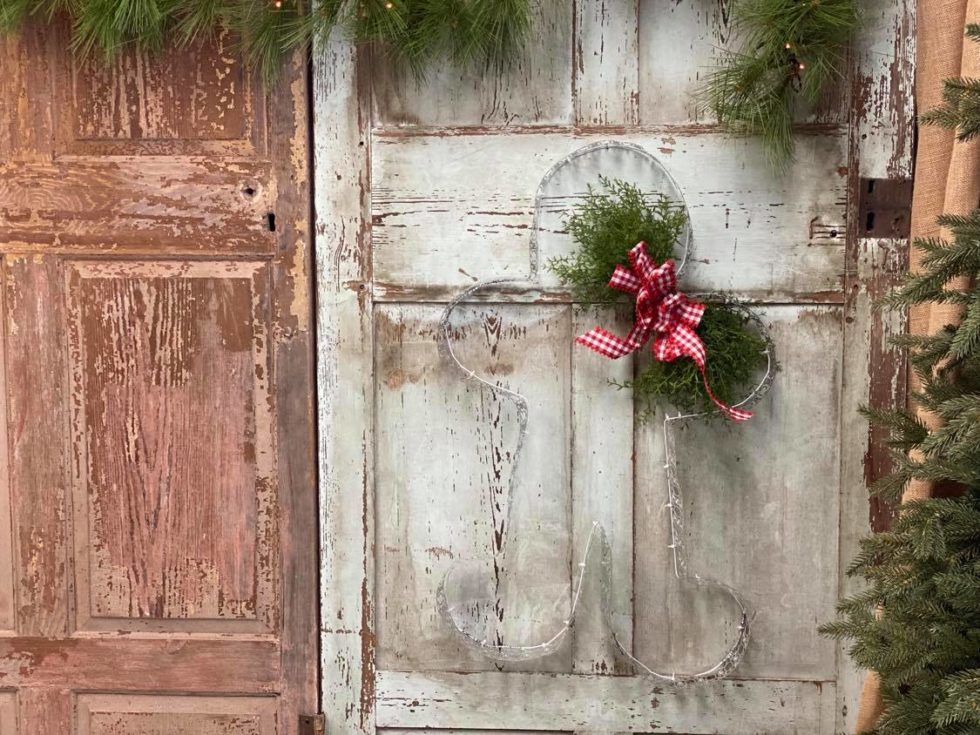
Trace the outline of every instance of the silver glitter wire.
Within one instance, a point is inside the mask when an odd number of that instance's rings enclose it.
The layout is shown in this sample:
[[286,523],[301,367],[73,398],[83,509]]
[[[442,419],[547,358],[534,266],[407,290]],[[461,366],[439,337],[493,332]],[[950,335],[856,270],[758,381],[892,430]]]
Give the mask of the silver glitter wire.
[[[487,380],[465,366],[456,355],[453,345],[451,317],[456,308],[479,291],[497,286],[522,284],[529,289],[539,287],[537,234],[539,230],[542,192],[549,181],[561,168],[577,158],[604,149],[627,150],[653,162],[678,193],[679,188],[657,159],[636,145],[614,141],[603,141],[578,149],[555,164],[543,178],[537,194],[530,252],[529,274],[526,279],[498,278],[482,281],[464,290],[447,304],[439,323],[443,339],[439,342],[440,353],[464,375],[464,379],[476,382],[513,402],[517,410],[519,429],[507,491],[508,514],[514,506],[515,480],[528,431],[528,401],[522,394]],[[673,433],[670,426],[675,422],[709,416],[712,412],[667,416],[664,423],[665,459],[672,557],[675,578],[726,591],[736,603],[741,615],[737,638],[723,658],[704,671],[695,674],[659,673],[633,656],[615,634],[607,605],[603,603],[606,623],[618,648],[639,669],[650,676],[672,682],[694,681],[724,677],[737,667],[747,647],[749,635],[749,612],[741,597],[731,586],[688,572],[683,547],[683,519],[681,494],[677,476]],[[572,628],[580,599],[585,576],[597,536],[607,559],[609,549],[603,529],[596,520],[592,525],[572,592],[572,600],[567,619],[550,638],[534,645],[509,645],[472,637],[457,624],[447,594],[447,585],[452,569],[444,576],[437,589],[437,606],[440,614],[452,630],[469,646],[489,658],[506,661],[517,661],[543,657],[557,651]],[[770,389],[775,371],[771,339],[760,319],[751,314],[766,342],[767,371],[753,391],[734,407],[744,407],[754,403]],[[678,274],[687,262],[691,248],[691,231],[688,225],[682,242],[683,252],[677,268]],[[602,587],[609,590],[608,569],[601,569]]]

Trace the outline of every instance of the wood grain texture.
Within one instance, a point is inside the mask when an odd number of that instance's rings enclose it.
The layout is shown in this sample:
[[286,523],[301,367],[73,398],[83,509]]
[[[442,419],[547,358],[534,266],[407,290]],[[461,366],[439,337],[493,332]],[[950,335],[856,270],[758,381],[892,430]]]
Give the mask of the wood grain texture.
[[[45,23],[31,23],[19,34],[3,34],[0,38],[0,67],[5,71],[0,77],[0,162],[15,159],[46,160],[52,156],[53,120],[50,89],[47,83],[52,71]],[[0,213],[2,213],[4,199],[0,197]]]
[[639,80],[638,25],[639,0],[576,0],[575,5],[574,84],[575,123],[582,126],[633,125],[639,123]]
[[274,695],[280,691],[282,670],[278,641],[245,636],[229,645],[228,639],[200,637],[168,638],[164,636],[133,637],[91,634],[76,636],[67,640],[45,639],[37,637],[0,637],[0,668],[5,686],[19,688],[19,697],[29,690],[88,690],[160,693],[166,691],[232,694],[255,693]]
[[[633,527],[635,493],[633,463],[629,460],[634,452],[634,407],[631,391],[614,389],[610,382],[622,383],[633,377],[634,366],[628,361],[602,360],[587,350],[571,349],[572,472],[571,489],[573,520],[573,561],[580,564],[588,552],[589,575],[585,578],[573,633],[573,672],[585,674],[629,674],[633,670],[610,637],[604,609],[606,603],[625,649],[632,650],[636,543]],[[583,334],[599,323],[618,333],[627,334],[630,327],[629,318],[620,308],[584,308],[573,310],[572,335]],[[588,548],[593,524],[599,522],[610,548],[608,601],[604,602],[599,562],[601,547]]]
[[[698,109],[696,94],[713,68],[723,60],[726,50],[740,48],[740,41],[733,27],[734,0],[683,0],[671,3],[639,2],[639,82],[640,120],[643,124],[712,125],[716,122],[709,112]],[[800,104],[795,112],[795,121],[801,125],[814,124],[831,127],[847,123],[848,113],[846,102],[848,91],[846,84],[837,84],[828,89],[821,100],[811,108]]]
[[317,45],[314,55],[314,168],[316,172],[317,396],[318,404],[320,533],[321,555],[321,658],[323,669],[321,705],[334,733],[374,733],[375,654],[374,515],[372,452],[373,440],[373,361],[371,275],[369,160],[371,142],[367,92],[358,82],[365,82],[364,59],[340,33]]
[[131,695],[80,694],[76,698],[76,732],[81,735],[183,735],[188,732],[197,735],[276,735],[276,703],[274,698]]
[[8,424],[6,366],[7,359],[5,301],[5,272],[4,259],[0,257],[0,630],[13,632],[16,628],[14,565],[14,541],[11,525],[11,505],[10,446],[7,428]]
[[[740,678],[834,680],[836,663],[835,643],[817,635],[816,625],[832,617],[837,594],[838,471],[839,467],[842,316],[840,307],[767,307],[761,314],[773,338],[779,371],[770,393],[756,406],[753,419],[740,427],[695,419],[676,427],[677,462],[684,512],[684,544],[690,571],[735,587],[752,611],[752,640],[736,675]],[[732,642],[738,617],[727,595],[673,579],[663,463],[663,432],[660,417],[636,431],[636,596],[634,612],[634,653],[658,671],[704,670],[723,655]]]
[[[453,317],[454,351],[466,367],[529,400],[529,428],[519,465],[514,466],[519,437],[516,403],[486,388],[469,382],[439,354],[441,308],[432,304],[376,307],[376,416],[380,428],[374,457],[377,506],[377,605],[387,613],[377,621],[378,668],[402,670],[492,670],[499,665],[463,650],[437,612],[436,590],[446,573],[458,568],[463,581],[486,575],[497,594],[488,618],[473,622],[485,637],[509,645],[531,645],[550,638],[562,625],[570,609],[571,501],[569,494],[570,447],[569,344],[572,338],[570,309],[566,306],[522,306],[460,307]],[[568,670],[568,651],[531,666],[558,671]],[[424,514],[416,509],[428,498],[430,506]]]
[[18,735],[16,693],[12,691],[2,691],[0,694],[0,733],[14,735]]
[[274,210],[279,192],[267,162],[161,158],[149,161],[88,159],[47,164],[0,163],[0,249],[5,250],[31,250],[49,253],[125,253],[146,255],[211,253],[274,253],[277,237],[268,227],[267,213]]
[[61,264],[54,258],[4,257],[7,416],[10,447],[9,473],[13,516],[17,613],[17,629],[20,634],[57,638],[68,633],[68,546],[65,532],[68,508],[70,472],[66,428],[70,397],[64,379],[67,369],[65,347],[67,338],[63,288],[64,278]]
[[852,136],[859,155],[856,161],[861,177],[903,179],[912,177],[915,116],[913,92],[915,57],[915,3],[904,0],[871,0],[862,5],[863,24],[854,44],[853,75],[851,94],[853,129]]
[[[157,630],[272,631],[276,625],[275,591],[280,587],[274,547],[278,501],[272,436],[274,409],[270,387],[268,268],[255,263],[94,263],[74,262],[67,277],[72,325],[70,335],[74,452],[81,471],[75,481],[74,523],[78,624],[81,628],[146,629],[149,620]],[[252,621],[247,625],[227,625],[232,621]]]
[[52,732],[71,732],[72,725],[71,699],[70,690],[63,688],[45,688],[41,689],[29,688],[20,690],[17,695],[19,711],[18,735],[48,735]]
[[[251,697],[263,697],[258,732],[295,735],[299,714],[317,709],[317,592],[311,324],[307,90],[304,60],[293,56],[268,94],[244,73],[227,42],[154,57],[125,52],[113,68],[71,59],[59,24],[42,35],[5,36],[0,51],[11,64],[0,84],[0,106],[18,122],[0,126],[0,251],[2,255],[3,461],[11,502],[15,626],[0,642],[0,681],[15,691],[20,734],[74,733],[73,689],[117,697],[143,691],[162,698],[227,695],[231,713]],[[94,733],[246,731],[222,721],[168,719],[163,712],[91,723]],[[4,541],[0,541],[0,590],[4,587]],[[8,602],[0,591],[0,618]]]
[[380,52],[372,61],[371,83],[375,109],[373,123],[378,126],[399,128],[420,125],[438,125],[498,128],[519,125],[569,124],[572,117],[572,3],[568,0],[532,0],[532,26],[526,51],[502,74],[491,73],[481,67],[461,70],[447,62],[429,69],[425,81],[419,83],[405,66],[393,63]]
[[494,728],[522,730],[540,727],[563,730],[615,732],[681,732],[693,734],[724,733],[728,735],[810,735],[815,732],[832,732],[834,687],[833,683],[784,681],[716,681],[693,687],[664,687],[641,677],[579,676],[544,674],[448,674],[383,672],[379,675],[378,698],[378,721],[381,726],[400,727],[473,728],[492,722]]
[[125,48],[108,63],[99,57],[66,57],[67,73],[58,76],[62,100],[68,104],[59,118],[59,152],[80,154],[187,153],[255,153],[254,143],[261,141],[264,134],[264,100],[254,98],[258,90],[235,48],[236,39],[224,30],[209,39],[198,40],[185,47],[169,47],[156,54],[145,49]]
[[[865,21],[854,45],[851,95],[850,192],[848,245],[846,263],[848,297],[845,306],[846,332],[843,367],[846,378],[842,400],[841,502],[839,596],[843,598],[859,591],[862,583],[844,573],[859,550],[859,540],[872,529],[879,530],[888,526],[893,508],[877,499],[868,500],[865,486],[891,470],[887,432],[872,426],[855,410],[859,405],[905,408],[907,377],[904,357],[890,342],[891,337],[906,333],[906,315],[877,309],[873,303],[896,285],[907,268],[909,245],[908,239],[885,240],[863,236],[863,224],[857,215],[862,179],[907,179],[912,176],[915,115],[913,95],[914,78],[916,3],[911,0],[875,0],[862,6]],[[854,664],[843,643],[839,649],[837,731],[853,731],[865,672]]]
[[[375,293],[379,299],[441,300],[478,280],[509,276],[519,278],[527,275],[535,190],[547,170],[564,156],[599,138],[562,133],[489,135],[376,136],[372,160],[372,203]],[[747,299],[785,301],[800,298],[842,300],[842,259],[845,237],[846,178],[837,170],[846,163],[845,139],[835,136],[815,136],[801,139],[795,166],[784,178],[773,178],[755,141],[731,141],[714,134],[665,131],[616,135],[616,139],[636,143],[658,157],[683,190],[694,230],[694,258],[685,274],[687,290],[724,292]],[[553,246],[540,252],[541,263],[572,250],[571,238],[552,238]],[[559,229],[562,213],[574,203],[561,200],[549,204]],[[542,285],[557,288],[556,278],[542,268]]]
[[300,715],[314,713],[319,710],[319,562],[317,532],[316,428],[314,366],[312,217],[309,69],[306,55],[298,52],[285,59],[282,80],[269,90],[269,148],[278,194],[275,204],[276,222],[276,255],[271,264],[271,301],[272,330],[269,335],[274,369],[268,383],[276,412],[273,430],[279,500],[274,530],[277,543],[270,553],[278,555],[280,569],[278,621],[281,671],[277,735],[295,735]]

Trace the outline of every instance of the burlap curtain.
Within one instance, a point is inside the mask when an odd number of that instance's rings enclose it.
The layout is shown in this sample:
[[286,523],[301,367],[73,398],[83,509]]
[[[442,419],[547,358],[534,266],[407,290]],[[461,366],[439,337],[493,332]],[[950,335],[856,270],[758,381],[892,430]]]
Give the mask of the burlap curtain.
[[[950,236],[941,231],[935,220],[941,213],[966,214],[980,206],[980,140],[961,142],[956,140],[954,131],[924,125],[919,131],[915,165],[915,180],[911,223],[913,237]],[[964,37],[966,23],[980,23],[980,0],[917,0],[917,62],[915,88],[917,109],[922,112],[941,103],[944,78],[960,76],[980,78],[980,45]],[[915,334],[929,334],[961,318],[956,308],[948,305],[928,305],[911,310],[909,330]],[[859,734],[871,731],[882,710],[878,679],[873,673],[867,677],[861,697],[856,730]],[[929,483],[916,481],[910,484],[902,500],[931,497],[934,489]],[[919,415],[929,426],[934,426],[937,418],[920,410]],[[910,266],[914,272],[918,269],[920,255],[913,251]],[[970,284],[952,284],[963,288]]]

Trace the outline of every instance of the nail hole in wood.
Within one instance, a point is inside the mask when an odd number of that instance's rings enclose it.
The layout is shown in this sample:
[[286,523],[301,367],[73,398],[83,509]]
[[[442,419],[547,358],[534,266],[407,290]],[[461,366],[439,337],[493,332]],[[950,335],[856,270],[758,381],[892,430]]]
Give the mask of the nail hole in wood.
[[244,184],[241,190],[242,195],[247,198],[252,198],[256,195],[257,191],[255,187],[250,184]]

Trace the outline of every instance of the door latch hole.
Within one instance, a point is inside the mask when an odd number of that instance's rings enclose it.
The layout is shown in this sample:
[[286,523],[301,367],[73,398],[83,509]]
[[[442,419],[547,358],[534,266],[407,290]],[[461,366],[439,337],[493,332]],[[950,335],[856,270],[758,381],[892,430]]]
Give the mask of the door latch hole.
[[273,212],[268,212],[265,217],[267,229],[271,232],[276,232],[276,216]]

